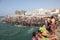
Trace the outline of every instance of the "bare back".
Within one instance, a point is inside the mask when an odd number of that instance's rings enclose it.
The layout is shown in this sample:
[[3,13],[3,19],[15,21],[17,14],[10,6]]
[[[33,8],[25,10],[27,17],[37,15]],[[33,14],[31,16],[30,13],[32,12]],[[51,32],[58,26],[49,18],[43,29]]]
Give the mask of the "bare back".
[[55,24],[55,19],[53,19],[55,18],[51,19],[52,24]]

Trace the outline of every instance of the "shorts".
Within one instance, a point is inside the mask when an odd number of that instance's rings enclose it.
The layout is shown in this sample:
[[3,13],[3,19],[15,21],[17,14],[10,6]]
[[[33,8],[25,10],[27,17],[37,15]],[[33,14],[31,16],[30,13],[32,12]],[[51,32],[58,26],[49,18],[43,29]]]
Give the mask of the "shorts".
[[55,29],[55,24],[51,24],[51,30],[54,31]]

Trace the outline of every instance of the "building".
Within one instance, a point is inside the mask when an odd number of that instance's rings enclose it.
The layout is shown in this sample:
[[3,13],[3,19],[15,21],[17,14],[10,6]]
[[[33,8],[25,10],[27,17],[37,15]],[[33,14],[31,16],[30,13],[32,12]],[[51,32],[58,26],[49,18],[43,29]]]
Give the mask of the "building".
[[47,9],[44,11],[46,15],[51,15],[51,10]]
[[24,15],[25,15],[25,12],[27,12],[23,10],[19,11],[17,10],[16,9],[15,14]]

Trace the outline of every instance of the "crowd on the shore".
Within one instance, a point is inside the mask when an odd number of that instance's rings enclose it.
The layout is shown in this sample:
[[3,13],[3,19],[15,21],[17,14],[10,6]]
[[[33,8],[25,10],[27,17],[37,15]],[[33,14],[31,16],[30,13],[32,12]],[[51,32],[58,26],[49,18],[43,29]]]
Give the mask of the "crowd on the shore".
[[50,17],[31,17],[27,16],[29,17],[26,16],[22,17],[24,16],[19,16],[17,17],[4,17],[4,19],[2,21],[7,23],[20,25],[27,26],[41,26],[43,23],[44,25],[47,19],[48,18]]
[[19,25],[28,26],[26,25],[30,26],[34,25],[37,26],[43,23],[42,21],[44,21],[44,18],[36,17],[27,17],[19,16],[17,17],[5,17],[3,21],[7,23],[15,24]]
[[58,40],[58,38],[55,33],[56,27],[56,20],[53,16],[51,17],[45,18],[45,24],[41,25],[38,30],[37,32],[33,32],[32,35],[32,40]]

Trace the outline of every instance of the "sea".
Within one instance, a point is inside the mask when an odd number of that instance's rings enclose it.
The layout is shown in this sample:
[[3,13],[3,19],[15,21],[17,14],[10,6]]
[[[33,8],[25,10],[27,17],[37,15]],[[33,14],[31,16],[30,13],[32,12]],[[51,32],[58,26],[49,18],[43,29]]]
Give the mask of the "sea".
[[[36,27],[25,26],[19,25],[15,25],[2,22],[0,22],[0,40],[31,40],[32,38],[32,34],[33,32],[37,32],[38,28]],[[0,17],[0,18],[4,18],[2,17]]]

